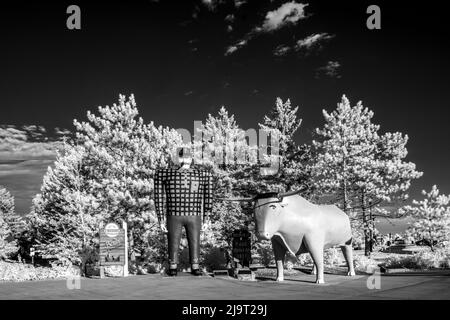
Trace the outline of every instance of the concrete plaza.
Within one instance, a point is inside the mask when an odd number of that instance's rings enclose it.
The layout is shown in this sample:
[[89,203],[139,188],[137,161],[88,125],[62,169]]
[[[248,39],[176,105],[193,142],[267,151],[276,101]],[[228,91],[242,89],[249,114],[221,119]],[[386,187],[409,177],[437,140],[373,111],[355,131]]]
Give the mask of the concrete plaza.
[[125,278],[112,278],[98,279],[82,278],[80,282],[80,289],[68,289],[67,280],[56,280],[25,282],[18,283],[8,282],[0,283],[0,299],[149,299],[174,299],[207,300],[222,299],[243,300],[262,299],[260,300],[279,299],[289,300],[294,299],[450,299],[450,272],[440,272],[436,273],[406,273],[391,275],[381,275],[380,289],[368,289],[367,282],[369,275],[358,275],[353,277],[331,274],[325,274],[325,284],[319,285],[314,283],[314,276],[309,274],[303,274],[282,283],[278,283],[268,278],[259,280],[254,282],[240,281],[230,278],[215,278],[207,276],[197,277],[186,274],[181,274],[175,278],[166,277],[158,274],[133,276]]

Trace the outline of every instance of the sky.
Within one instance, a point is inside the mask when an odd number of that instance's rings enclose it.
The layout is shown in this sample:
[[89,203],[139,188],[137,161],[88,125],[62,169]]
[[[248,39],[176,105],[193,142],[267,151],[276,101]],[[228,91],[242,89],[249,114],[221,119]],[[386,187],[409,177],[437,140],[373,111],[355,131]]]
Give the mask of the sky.
[[[420,198],[420,191],[437,184],[442,193],[450,194],[449,102],[448,98],[450,65],[449,34],[446,12],[439,4],[412,4],[408,1],[335,1],[215,0],[179,1],[162,0],[158,1],[93,1],[59,2],[45,1],[5,5],[0,14],[0,90],[2,101],[0,112],[0,185],[6,186],[16,197],[16,206],[21,214],[27,213],[33,196],[38,192],[44,172],[54,160],[53,143],[73,129],[73,119],[85,120],[87,111],[116,102],[119,94],[135,95],[140,114],[145,121],[172,127],[193,130],[194,120],[204,120],[209,113],[216,114],[222,105],[234,116],[243,129],[255,128],[274,105],[276,98],[289,99],[294,106],[299,106],[299,117],[304,119],[295,139],[300,143],[309,142],[314,129],[323,125],[322,109],[332,111],[345,93],[353,105],[360,101],[375,113],[373,121],[381,126],[380,132],[399,131],[409,135],[407,160],[416,163],[418,170],[424,172],[423,177],[413,183],[410,191],[411,197]],[[81,8],[81,30],[70,30],[66,27],[67,7],[75,3]],[[369,30],[366,25],[367,7],[375,3],[381,8],[381,30]]]

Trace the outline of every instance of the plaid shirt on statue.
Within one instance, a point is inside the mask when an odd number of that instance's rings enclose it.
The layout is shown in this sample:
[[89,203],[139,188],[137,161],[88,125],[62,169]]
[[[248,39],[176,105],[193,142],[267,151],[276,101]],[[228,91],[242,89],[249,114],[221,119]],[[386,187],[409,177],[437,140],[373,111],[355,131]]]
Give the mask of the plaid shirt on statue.
[[159,221],[164,220],[164,214],[181,216],[190,215],[201,215],[203,206],[203,219],[209,217],[212,209],[212,177],[210,173],[205,170],[191,168],[187,169],[169,168],[167,169],[160,169],[156,171],[154,182],[154,197],[156,213]]

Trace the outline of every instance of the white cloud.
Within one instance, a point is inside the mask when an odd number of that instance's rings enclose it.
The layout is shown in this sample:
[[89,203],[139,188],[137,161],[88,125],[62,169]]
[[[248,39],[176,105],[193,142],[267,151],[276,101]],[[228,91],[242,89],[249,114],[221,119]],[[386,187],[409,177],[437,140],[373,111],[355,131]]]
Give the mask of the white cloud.
[[316,78],[321,78],[319,77],[323,74],[329,77],[334,78],[341,78],[341,76],[339,73],[339,69],[341,68],[341,64],[339,62],[335,61],[328,61],[326,65],[317,69],[316,72]]
[[278,45],[273,52],[274,55],[277,56],[283,56],[290,52],[291,50],[292,49],[288,46],[284,45]]
[[226,56],[231,54],[235,52],[247,44],[251,40],[257,36],[262,33],[272,32],[277,30],[287,25],[294,25],[302,19],[306,18],[304,9],[308,4],[297,3],[293,1],[285,3],[275,10],[267,12],[265,19],[261,25],[254,28],[243,37],[243,38],[233,45],[227,47],[225,54]]
[[244,39],[242,40],[241,40],[237,43],[234,45],[228,47],[225,53],[226,56],[231,54],[238,50],[239,49],[244,46],[248,43],[248,40]]
[[67,129],[63,128],[56,127],[55,130],[54,128],[56,134],[59,135],[63,136],[70,135],[71,133],[71,131]]
[[234,0],[234,4],[236,8],[238,8],[247,2],[246,0]]
[[275,48],[273,52],[274,56],[283,56],[293,51],[302,51],[309,55],[311,50],[316,49],[322,49],[322,44],[326,41],[331,39],[335,37],[335,35],[331,35],[327,33],[316,33],[318,34],[313,34],[303,39],[297,41],[294,46],[284,45],[280,45]]
[[304,49],[309,50],[315,47],[318,47],[324,41],[334,38],[334,35],[332,35],[325,33],[319,33],[317,34],[313,34],[303,39],[297,41],[295,48],[296,50],[300,50]]
[[236,46],[229,46],[226,51],[225,54],[226,56],[231,54],[238,50],[238,47]]
[[224,20],[227,22],[231,23],[234,22],[235,16],[232,14],[228,14],[225,18]]
[[308,4],[297,3],[293,1],[285,3],[275,10],[267,12],[264,22],[262,26],[262,30],[268,32],[276,30],[288,24],[296,24],[300,20],[306,17],[304,9]]
[[61,142],[60,141],[61,137],[70,134],[69,130],[56,128],[52,138],[45,134],[46,132],[45,128],[41,126],[29,125],[19,127],[11,125],[2,125],[0,128],[0,160],[23,159],[41,159],[54,158],[56,150]]
[[202,3],[212,11],[214,11],[218,5],[218,4],[222,2],[221,0],[202,0]]

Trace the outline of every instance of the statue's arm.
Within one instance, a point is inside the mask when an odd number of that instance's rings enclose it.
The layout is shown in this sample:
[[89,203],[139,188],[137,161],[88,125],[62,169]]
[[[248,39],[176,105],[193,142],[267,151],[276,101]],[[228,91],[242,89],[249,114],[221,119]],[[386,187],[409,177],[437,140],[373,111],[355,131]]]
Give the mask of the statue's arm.
[[204,204],[203,209],[203,220],[204,222],[209,220],[212,210],[212,174],[209,172],[205,172],[204,181],[204,193],[203,198]]
[[163,183],[165,175],[165,171],[163,170],[157,170],[155,174],[154,185],[154,199],[155,209],[157,216],[159,222],[161,223],[164,219],[164,210],[166,203],[166,198],[164,185]]

